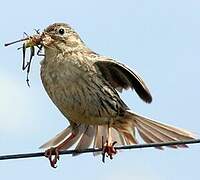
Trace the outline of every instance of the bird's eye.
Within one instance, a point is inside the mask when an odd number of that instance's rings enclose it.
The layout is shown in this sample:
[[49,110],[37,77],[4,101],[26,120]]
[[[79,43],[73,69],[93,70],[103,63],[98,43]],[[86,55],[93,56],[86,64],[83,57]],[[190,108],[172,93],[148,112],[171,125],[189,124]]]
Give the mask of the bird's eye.
[[58,31],[60,35],[63,35],[65,32],[66,31],[62,28],[61,27]]

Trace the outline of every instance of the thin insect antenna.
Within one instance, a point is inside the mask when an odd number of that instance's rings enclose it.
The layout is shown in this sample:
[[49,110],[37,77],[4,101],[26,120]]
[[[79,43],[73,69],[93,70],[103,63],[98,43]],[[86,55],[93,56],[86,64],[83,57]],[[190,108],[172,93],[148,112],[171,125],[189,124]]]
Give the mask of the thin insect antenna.
[[22,33],[27,37],[29,37],[29,36],[26,32]]
[[19,42],[25,41],[29,39],[29,37],[28,37],[18,40],[8,43],[5,43],[4,46],[8,46]]
[[39,33],[40,29],[34,29],[34,31],[38,34],[40,34],[40,31]]

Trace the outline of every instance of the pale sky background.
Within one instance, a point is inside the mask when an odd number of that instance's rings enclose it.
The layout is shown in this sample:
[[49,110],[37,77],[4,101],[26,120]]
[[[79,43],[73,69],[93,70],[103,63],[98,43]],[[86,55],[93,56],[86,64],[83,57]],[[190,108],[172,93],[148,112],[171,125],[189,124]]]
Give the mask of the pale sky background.
[[[0,67],[0,155],[16,153],[37,152],[39,146],[66,127],[68,123],[47,96],[41,84],[39,72],[41,57],[35,57],[30,76],[31,89],[26,86],[26,73],[21,71],[22,53],[16,49],[20,44],[4,48],[3,43],[21,38],[24,31],[31,35],[34,28],[43,30],[47,25],[56,22],[66,22],[74,27],[89,47],[98,53],[115,58],[137,71],[144,79],[153,94],[153,103],[149,105],[142,102],[134,92],[128,91],[121,96],[134,111],[158,120],[187,129],[199,134],[200,130],[200,79],[200,1],[194,0],[170,0],[166,1],[150,0],[106,0],[96,1],[92,0],[54,1],[19,1],[7,0],[1,2],[0,10],[1,26],[0,37],[1,41],[0,52],[1,56]],[[68,155],[62,156],[57,169],[53,169],[49,166],[49,162],[44,157],[31,159],[0,161],[0,179],[4,180],[19,179],[24,180],[49,179],[71,179],[120,180],[124,179],[129,180],[178,180],[199,179],[200,145],[196,144],[187,149],[172,150],[168,148],[164,151],[152,149],[143,149],[124,151],[118,154],[113,161],[107,160],[106,164],[101,163],[101,157],[94,157],[90,154],[73,157]]]

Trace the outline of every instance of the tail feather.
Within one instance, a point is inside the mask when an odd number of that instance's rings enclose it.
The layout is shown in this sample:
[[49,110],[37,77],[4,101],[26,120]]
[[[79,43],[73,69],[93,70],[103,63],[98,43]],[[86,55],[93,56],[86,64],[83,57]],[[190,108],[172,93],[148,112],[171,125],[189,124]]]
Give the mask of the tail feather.
[[39,148],[44,149],[51,147],[53,147],[60,143],[61,142],[68,137],[72,130],[71,126],[70,126],[66,128],[58,134],[53,138],[51,139],[47,142],[39,147]]
[[102,146],[102,144],[106,143],[106,140],[108,136],[108,131],[106,127],[108,126],[97,126],[96,136],[95,137],[94,144],[94,148],[101,148]]
[[[170,131],[166,133],[167,132],[162,131],[162,129],[159,129],[159,126],[156,130],[156,127],[152,126],[151,126],[146,122],[143,123],[145,124],[138,124],[137,128],[139,133],[143,130],[144,131],[150,136],[152,136],[154,140],[152,141],[157,142],[163,142],[172,141],[183,140],[187,140],[180,137],[178,138],[177,136],[173,136],[171,132]],[[178,146],[182,147],[179,145],[171,145],[170,147],[178,148],[176,147]]]
[[138,122],[143,124],[144,125],[148,126],[148,127],[156,130],[162,134],[164,134],[169,137],[171,137],[172,140],[185,140],[192,139],[190,138],[194,136],[189,132],[185,130],[164,124],[159,123],[155,121],[148,119],[144,117],[140,116],[139,117],[137,114],[136,119],[137,124]]
[[[155,143],[164,142],[175,141],[186,140],[195,139],[195,136],[191,133],[188,131],[178,128],[164,124],[160,123],[142,116],[136,114],[131,112],[127,112],[129,113],[129,117],[128,119],[133,121],[135,123],[133,123],[139,134],[145,142],[150,143]],[[174,148],[181,147],[187,147],[187,145],[172,145],[174,146],[169,146]]]
[[125,138],[122,132],[121,134],[120,131],[114,128],[111,128],[111,132],[112,140],[117,142],[118,145],[125,145],[126,143]]
[[[195,139],[194,134],[182,129],[171,126],[157,122],[148,118],[144,117],[129,111],[127,111],[125,115],[122,119],[116,121],[112,124],[111,131],[112,140],[117,141],[118,145],[125,145],[136,144],[139,142],[136,138],[136,130],[143,140],[147,143],[156,143],[173,141],[188,140]],[[105,144],[108,137],[108,125],[91,125],[81,124],[74,129],[70,126],[57,135],[39,148],[45,148],[56,147],[68,138],[73,131],[77,135],[66,144],[62,148],[62,150],[70,148],[72,145],[77,144],[75,150],[82,150],[87,148],[93,143],[93,148],[101,148]],[[187,147],[187,145],[173,145],[168,147],[174,148],[183,147]],[[94,152],[94,156],[100,154],[100,152]],[[163,149],[163,147],[156,147],[159,149]]]
[[[152,127],[145,124],[138,124],[138,131],[140,134],[140,131],[143,131],[147,133],[147,135],[151,136],[152,137],[152,141],[155,142],[161,142],[174,141],[179,140],[171,136],[168,135],[170,134],[164,134],[163,132],[159,131]],[[176,145],[172,145],[169,147],[177,148],[177,146]]]
[[[94,140],[93,148],[102,148],[103,144],[105,144],[106,140],[108,136],[108,131],[106,127],[108,126],[104,126],[102,125],[100,126],[96,126],[96,132]],[[101,152],[93,152],[94,157],[95,156],[101,154]]]
[[118,132],[121,136],[121,137],[124,141],[124,143],[122,144],[121,142],[120,145],[124,145],[136,144],[138,143],[136,139],[135,132],[135,128],[133,128],[133,124],[132,120],[128,120],[122,119],[123,120],[118,122],[114,124],[113,125],[113,126]]
[[[67,128],[62,131],[54,137],[47,142],[38,148],[45,149],[47,149],[51,147],[55,147],[57,146],[66,140],[70,135],[73,131],[72,127],[70,126],[67,127]],[[76,136],[72,139],[64,146],[63,146],[61,150],[67,149],[71,147],[72,145],[76,143],[87,127],[86,125],[82,124],[78,126],[77,126],[75,130],[76,134]]]
[[120,144],[122,145],[126,145],[126,142],[123,135],[120,133],[119,134],[119,130],[118,132],[120,140]]
[[[71,131],[72,134],[72,132],[76,134],[76,136],[72,139],[69,141],[68,142],[68,143],[63,146],[62,146],[61,150],[64,150],[69,148],[75,144],[76,144],[76,143],[82,135],[86,130],[87,126],[84,124],[80,124],[80,125],[76,127],[76,129]],[[67,140],[67,137],[66,138]]]
[[127,145],[133,144],[137,144],[137,143],[134,137],[131,133],[127,132],[124,132],[123,134],[125,138],[125,140]]
[[[83,150],[88,148],[91,144],[94,138],[94,136],[96,129],[94,126],[88,125],[85,131],[82,135],[82,136],[77,145],[75,149],[76,150]],[[78,155],[80,153],[74,153],[76,154],[72,154],[74,155]]]
[[[139,134],[146,143],[154,143],[155,142],[155,138],[152,138],[151,135],[150,137],[148,133],[147,135],[145,131],[141,131],[143,130],[141,128],[140,131],[138,131]],[[157,147],[158,149],[163,150],[163,147]]]
[[102,133],[102,138],[100,132],[99,133],[99,128],[101,127],[97,126],[94,128],[96,129],[94,141],[93,148],[100,148],[102,145],[102,140],[101,142],[103,135]]
[[[93,147],[96,148],[103,148],[101,147],[105,144],[108,137],[108,126],[106,125],[102,125],[100,126],[96,126],[96,132],[94,140],[94,144]],[[127,144],[125,140],[125,138],[123,134],[124,133],[122,133],[118,130],[114,128],[111,128],[111,132],[112,140],[117,142],[118,145],[123,145]],[[93,155],[95,156],[101,154],[101,152],[94,152]]]
[[119,137],[121,137],[121,141],[120,145],[127,145],[125,144],[129,145],[132,144],[136,144],[138,143],[135,137],[134,129],[126,128],[127,127],[122,128],[121,126],[121,128],[117,127],[114,128],[119,132],[117,133],[121,132],[121,136]]

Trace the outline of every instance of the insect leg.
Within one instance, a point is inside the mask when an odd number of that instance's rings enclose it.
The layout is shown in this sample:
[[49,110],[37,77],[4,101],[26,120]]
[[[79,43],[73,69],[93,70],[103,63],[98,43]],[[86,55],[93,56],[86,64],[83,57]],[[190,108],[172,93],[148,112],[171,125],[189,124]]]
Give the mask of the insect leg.
[[30,49],[30,59],[28,63],[26,64],[28,65],[27,72],[27,77],[26,81],[28,86],[30,87],[29,80],[29,76],[30,70],[32,59],[35,54],[35,50],[34,46],[31,46]]
[[26,64],[25,59],[26,55],[25,57],[26,49],[26,44],[24,43],[22,47],[23,51],[23,55],[22,60],[23,58],[22,65],[22,70],[25,70],[27,67],[29,63],[27,62]]
[[43,47],[42,45],[37,45],[38,49],[37,54],[39,56],[46,56],[42,53],[41,52],[41,51]]

